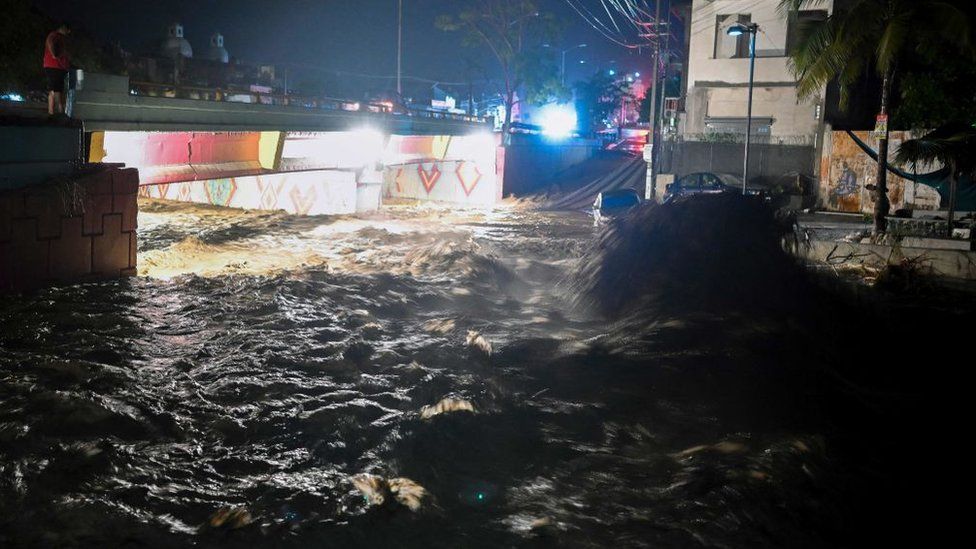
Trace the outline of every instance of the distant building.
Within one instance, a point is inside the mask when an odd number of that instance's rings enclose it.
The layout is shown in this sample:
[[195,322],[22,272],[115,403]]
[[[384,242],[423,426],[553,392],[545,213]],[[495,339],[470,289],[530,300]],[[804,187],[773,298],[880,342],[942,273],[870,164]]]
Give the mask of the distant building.
[[[131,80],[141,85],[148,94],[174,93],[161,88],[167,85],[177,84],[188,87],[219,89],[226,91],[237,90],[246,92],[261,91],[266,94],[284,88],[284,83],[276,77],[275,66],[243,63],[231,59],[222,34],[218,32],[211,35],[205,55],[194,57],[193,49],[180,23],[173,23],[168,28],[159,50],[140,56],[124,55],[123,60]],[[192,92],[199,96],[206,96],[208,91]]]
[[735,23],[758,23],[753,110],[753,133],[768,136],[772,139],[813,140],[817,134],[823,113],[823,97],[816,97],[802,100],[798,98],[795,78],[789,69],[787,53],[798,39],[798,29],[805,21],[826,19],[834,1],[826,0],[811,9],[787,16],[778,9],[779,1],[773,0],[693,0],[690,17],[686,25],[689,43],[685,114],[678,130],[683,135],[745,133],[749,74],[749,35],[729,36],[726,31]]
[[169,26],[167,34],[162,46],[162,54],[166,57],[174,59],[179,57],[186,58],[193,58],[193,51],[191,46],[184,36],[184,27],[179,23],[174,23]]
[[216,33],[211,36],[210,43],[210,47],[208,53],[208,59],[216,62],[225,64],[229,62],[229,56],[228,52],[224,46],[224,39],[223,35],[219,33]]

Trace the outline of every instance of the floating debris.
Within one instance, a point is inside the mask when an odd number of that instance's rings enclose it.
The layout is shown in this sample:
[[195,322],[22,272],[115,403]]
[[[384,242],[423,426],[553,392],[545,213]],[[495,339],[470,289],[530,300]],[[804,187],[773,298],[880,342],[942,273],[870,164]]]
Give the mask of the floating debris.
[[207,525],[211,528],[238,529],[253,523],[253,518],[249,511],[244,507],[239,506],[235,507],[225,506],[217,510],[208,520]]
[[549,517],[543,517],[534,520],[530,523],[529,528],[533,530],[554,526],[553,520]]
[[391,479],[387,483],[390,491],[399,503],[405,506],[414,512],[418,512],[429,495],[425,488],[408,478],[399,477]]
[[423,507],[424,503],[430,499],[430,495],[425,488],[409,478],[401,477],[389,479],[370,474],[360,474],[354,476],[350,479],[355,488],[362,492],[369,505],[383,505],[393,501],[408,508],[413,512],[417,512]]
[[366,474],[359,474],[354,476],[350,479],[355,488],[362,492],[368,504],[373,505],[383,505],[387,500],[387,496],[390,491],[385,479],[376,475]]
[[421,419],[428,419],[437,415],[460,411],[476,412],[473,404],[466,400],[457,398],[447,397],[433,405],[428,405],[421,407],[420,414]]
[[364,338],[373,339],[378,338],[382,334],[383,330],[382,326],[376,322],[371,322],[366,324],[361,327],[361,332]]
[[466,345],[488,356],[492,355],[492,345],[487,339],[478,332],[470,329],[467,333],[466,341]]
[[699,445],[688,448],[680,452],[671,455],[673,458],[678,459],[686,458],[704,451],[710,451],[725,454],[736,454],[745,452],[747,448],[745,444],[731,441],[724,441],[711,445]]
[[456,322],[452,319],[432,319],[423,323],[422,328],[427,332],[439,334],[446,334],[456,329]]

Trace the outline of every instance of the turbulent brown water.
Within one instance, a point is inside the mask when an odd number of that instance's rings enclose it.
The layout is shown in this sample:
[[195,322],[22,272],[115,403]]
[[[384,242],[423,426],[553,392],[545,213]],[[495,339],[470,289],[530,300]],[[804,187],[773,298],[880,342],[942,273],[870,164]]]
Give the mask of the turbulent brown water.
[[[837,375],[839,351],[809,351],[813,337],[791,317],[703,314],[700,310],[609,321],[576,307],[572,279],[596,231],[582,214],[525,212],[509,205],[492,210],[391,208],[371,218],[309,218],[143,202],[140,215],[140,278],[52,289],[4,298],[0,310],[0,546],[163,546],[496,547],[517,546],[728,547],[857,545],[874,523],[867,507],[887,498],[888,469],[877,464],[883,449],[861,439],[872,419],[837,421],[840,416],[878,411]],[[359,473],[412,479],[429,494],[417,512],[396,504],[374,505],[350,480]],[[475,411],[429,412],[447,397],[469,402]],[[470,330],[479,332],[493,347],[490,355],[466,345]],[[216,526],[229,511],[244,519]]]

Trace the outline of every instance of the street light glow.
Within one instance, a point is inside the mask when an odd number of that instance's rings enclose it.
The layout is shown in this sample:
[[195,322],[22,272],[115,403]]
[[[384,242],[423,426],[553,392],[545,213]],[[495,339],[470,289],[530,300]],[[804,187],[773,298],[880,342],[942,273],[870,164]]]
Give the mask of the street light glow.
[[758,30],[758,26],[754,24],[752,25],[748,25],[737,23],[729,27],[726,32],[730,36],[736,37],[745,34],[750,34],[754,33]]
[[576,110],[569,105],[563,105],[552,104],[542,107],[539,114],[542,128],[542,133],[547,136],[555,138],[562,138],[569,137],[576,128],[577,124],[577,115]]

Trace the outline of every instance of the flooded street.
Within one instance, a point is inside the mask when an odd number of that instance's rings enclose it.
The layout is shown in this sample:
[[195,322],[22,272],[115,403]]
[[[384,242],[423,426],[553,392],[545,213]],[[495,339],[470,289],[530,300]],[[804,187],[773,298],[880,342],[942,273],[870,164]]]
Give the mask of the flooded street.
[[[572,281],[597,231],[583,214],[531,212],[507,205],[491,210],[393,207],[368,218],[303,217],[143,201],[139,219],[140,277],[5,297],[0,310],[0,546],[149,546],[508,547],[512,546],[633,547],[822,547],[852,544],[869,527],[865,499],[889,497],[865,487],[887,483],[877,457],[887,451],[859,435],[869,431],[882,440],[894,426],[855,416],[878,405],[850,392],[839,355],[860,362],[788,316],[707,315],[675,309],[637,321],[604,317],[578,306]],[[397,477],[416,482],[414,502],[390,480]],[[372,477],[376,494],[361,487]],[[813,339],[827,344],[811,352]]]

